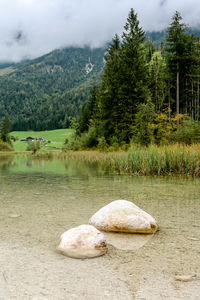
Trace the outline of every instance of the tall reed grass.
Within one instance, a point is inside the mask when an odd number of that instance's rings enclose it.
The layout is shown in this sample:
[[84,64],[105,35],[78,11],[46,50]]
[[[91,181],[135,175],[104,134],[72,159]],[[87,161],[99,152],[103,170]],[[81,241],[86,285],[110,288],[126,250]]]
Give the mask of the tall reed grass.
[[160,146],[151,145],[148,148],[135,146],[127,152],[109,152],[87,151],[80,151],[74,152],[72,151],[60,153],[59,152],[51,154],[45,153],[38,153],[36,157],[41,157],[50,159],[57,158],[65,160],[69,159],[72,160],[83,161],[89,163],[98,163],[99,165],[114,171],[120,174],[127,173],[131,174],[144,175],[179,175],[177,174],[194,176],[196,177],[200,177],[200,144],[195,144],[190,146],[175,144],[176,145]]

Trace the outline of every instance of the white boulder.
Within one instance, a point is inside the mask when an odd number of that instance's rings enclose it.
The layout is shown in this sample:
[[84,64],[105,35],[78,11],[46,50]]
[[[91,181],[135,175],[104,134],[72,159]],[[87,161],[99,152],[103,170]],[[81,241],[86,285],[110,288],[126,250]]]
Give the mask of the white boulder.
[[90,225],[83,225],[76,227],[69,230],[65,232],[61,235],[60,242],[58,249],[64,255],[76,258],[88,258],[100,256],[106,253],[107,251],[107,245],[105,236],[98,230],[92,226]]
[[125,232],[136,233],[153,233],[159,228],[154,218],[131,202],[124,200],[116,200],[105,206],[98,211],[90,218],[89,223],[97,228],[97,229],[105,231]]

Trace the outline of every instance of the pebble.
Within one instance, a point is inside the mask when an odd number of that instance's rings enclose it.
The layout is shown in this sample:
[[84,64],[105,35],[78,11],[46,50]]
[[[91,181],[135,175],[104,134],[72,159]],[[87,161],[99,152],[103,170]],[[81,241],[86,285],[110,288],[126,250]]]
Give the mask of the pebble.
[[190,237],[192,238],[188,238],[188,240],[196,241],[200,241],[199,240],[198,238],[194,238]]
[[21,216],[22,215],[16,214],[10,214],[9,217],[12,218],[17,218]]
[[194,276],[188,275],[183,275],[181,276],[176,276],[174,277],[176,281],[178,281],[187,282],[192,281]]

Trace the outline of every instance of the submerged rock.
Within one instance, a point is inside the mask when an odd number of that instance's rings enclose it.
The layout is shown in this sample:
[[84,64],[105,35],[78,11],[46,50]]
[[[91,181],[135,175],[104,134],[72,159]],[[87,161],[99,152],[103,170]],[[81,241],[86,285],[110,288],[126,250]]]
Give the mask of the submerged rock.
[[12,218],[17,218],[22,216],[19,214],[10,214],[9,217]]
[[104,232],[108,244],[109,244],[115,247],[116,249],[130,251],[135,251],[142,247],[147,243],[149,242],[152,237],[152,235],[150,234],[133,234],[122,232],[115,232],[111,231],[113,232]]
[[63,233],[61,236],[60,245],[59,243],[58,250],[64,255],[76,258],[90,258],[100,256],[106,253],[107,251],[107,245],[105,236],[98,230],[92,226],[90,225],[82,225],[77,227],[76,227],[69,230]]
[[195,276],[189,275],[184,275],[180,276],[175,276],[175,280],[177,281],[188,282],[193,280]]
[[154,218],[131,202],[124,200],[116,200],[107,205],[102,208],[90,218],[89,223],[97,228],[97,229],[105,231],[125,232],[136,233],[154,233],[159,228]]

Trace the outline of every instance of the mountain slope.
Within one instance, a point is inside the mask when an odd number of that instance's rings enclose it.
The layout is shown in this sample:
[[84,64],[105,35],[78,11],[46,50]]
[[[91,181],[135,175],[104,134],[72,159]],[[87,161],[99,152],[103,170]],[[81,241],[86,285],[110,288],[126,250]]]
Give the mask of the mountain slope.
[[90,88],[95,84],[99,82],[103,64],[104,48],[94,49],[92,50],[86,46],[85,48],[68,48],[54,51],[44,56],[31,61],[26,61],[22,63],[9,66],[0,70],[0,106],[0,120],[6,114],[8,114],[11,122],[11,126],[12,130],[43,130],[61,128],[65,128],[69,126],[71,117],[80,115],[80,109],[82,104],[87,98]]

